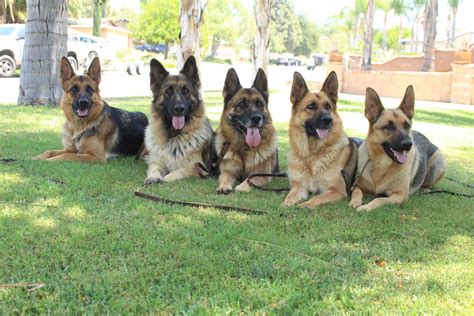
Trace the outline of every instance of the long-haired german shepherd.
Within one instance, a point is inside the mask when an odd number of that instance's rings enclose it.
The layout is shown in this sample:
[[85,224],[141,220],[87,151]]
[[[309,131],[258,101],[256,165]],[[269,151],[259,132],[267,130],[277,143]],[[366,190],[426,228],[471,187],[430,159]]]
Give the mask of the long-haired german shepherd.
[[61,70],[60,75],[64,92],[61,102],[66,121],[63,127],[63,140],[64,150],[57,150],[47,151],[33,158],[37,160],[59,161],[66,160],[97,162],[106,162],[107,158],[116,155],[132,155],[137,153],[144,141],[144,132],[148,122],[146,116],[140,112],[129,112],[109,106],[99,95],[99,84],[101,80],[101,69],[100,62],[97,57],[92,61],[86,75],[76,75],[67,58],[63,57],[61,61]]
[[[411,129],[414,113],[415,97],[413,87],[408,85],[403,99],[399,107],[395,109],[384,109],[381,101],[375,90],[367,87],[365,105],[365,115],[369,122],[369,130],[366,140],[359,148],[359,157],[356,180],[349,205],[360,211],[369,211],[386,204],[399,204],[407,200],[409,195],[421,188],[431,188],[441,179],[445,172],[447,163],[441,152],[422,134]],[[362,199],[364,194],[381,195],[367,204],[362,206]]]
[[153,95],[151,122],[146,130],[145,143],[148,154],[147,158],[148,168],[145,184],[151,184],[163,181],[172,181],[195,175],[195,163],[207,163],[213,136],[213,130],[205,114],[205,110],[200,91],[201,84],[198,70],[194,56],[190,56],[186,61],[182,69],[178,75],[170,75],[159,61],[152,59],[150,65],[150,84]]
[[[234,69],[230,69],[227,74],[223,90],[224,108],[216,135],[215,145],[217,153],[221,152],[223,147],[228,144],[229,148],[219,166],[220,171],[218,193],[226,194],[231,192],[236,181],[241,180],[254,173],[270,173],[278,170],[277,136],[268,107],[269,92],[266,75],[263,70],[259,69],[253,84],[251,88],[242,88],[237,74]],[[246,180],[237,186],[234,190],[245,192],[249,191],[251,187]],[[258,185],[264,185],[272,179],[268,177],[259,177],[252,181]]]
[[310,92],[303,77],[295,71],[290,99],[292,104],[292,113],[289,126],[290,151],[288,155],[288,172],[291,189],[283,203],[288,207],[308,198],[310,192],[320,194],[299,205],[306,208],[313,208],[319,205],[337,201],[347,196],[346,183],[347,179],[344,178],[342,171],[347,169],[349,175],[354,175],[356,164],[357,154],[343,128],[343,124],[337,112],[338,90],[338,80],[335,72],[330,72],[319,93]]

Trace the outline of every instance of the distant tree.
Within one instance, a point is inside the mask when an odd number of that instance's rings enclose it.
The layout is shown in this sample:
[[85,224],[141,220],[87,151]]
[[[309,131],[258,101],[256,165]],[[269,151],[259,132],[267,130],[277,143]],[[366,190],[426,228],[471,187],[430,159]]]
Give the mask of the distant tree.
[[89,18],[93,17],[94,7],[94,1],[96,0],[69,0],[68,4],[69,16],[71,18]]
[[449,15],[450,19],[448,19],[448,33],[447,31],[448,36],[447,37],[448,47],[454,47],[455,34],[456,22],[456,18],[459,5],[462,0],[448,0],[448,3],[450,7],[450,13]]
[[355,47],[357,46],[357,37],[359,29],[359,23],[361,20],[361,16],[364,16],[366,12],[368,0],[354,0],[355,2],[355,7],[353,12],[352,10],[354,22],[353,23],[353,37],[352,46]]
[[205,22],[208,34],[211,38],[212,45],[211,46],[211,56],[215,56],[220,45],[224,41],[233,46],[235,45],[236,41],[244,31],[246,16],[246,11],[247,11],[239,0],[211,0],[206,9],[206,13]]
[[320,32],[316,24],[308,19],[306,15],[301,14],[297,16],[301,30],[304,35],[301,40],[298,46],[294,50],[295,55],[309,56],[311,53],[316,51],[318,47],[319,41]]
[[424,13],[424,22],[423,26],[424,30],[424,41],[423,46],[424,58],[424,62],[422,66],[422,71],[426,72],[430,71],[433,67],[434,59],[433,60],[434,50],[434,46],[436,34],[436,29],[438,10],[438,0],[427,0],[427,2]]
[[101,28],[102,8],[102,0],[93,0],[93,27],[93,35],[96,36],[100,37],[101,33]]
[[[130,25],[136,39],[142,40],[148,43],[153,44],[165,43],[167,46],[177,42],[180,28],[178,21],[179,3],[175,0],[149,0],[142,4],[141,14],[136,22]],[[167,53],[166,51],[165,57],[167,57]]]
[[299,45],[302,38],[301,28],[295,10],[293,0],[275,0],[271,9],[272,21],[275,23],[272,23],[272,33],[277,41],[280,40],[280,43],[283,43],[284,48],[282,51],[280,47],[273,47],[273,50],[277,52],[294,52],[295,48]]
[[395,14],[395,15],[399,17],[399,36],[398,42],[397,51],[401,51],[401,38],[403,31],[403,17],[406,13],[408,8],[407,5],[406,0],[392,0],[392,8]]
[[5,23],[24,23],[26,18],[26,0],[0,0],[0,24]]
[[[400,37],[399,32],[400,32],[399,27],[400,26],[395,26],[388,28],[386,31],[386,44],[387,50],[396,50],[398,47],[398,38]],[[383,33],[381,32],[374,32],[374,43],[382,47],[383,41]],[[409,37],[411,32],[408,28],[404,27],[402,31],[402,38],[404,38]]]
[[252,50],[253,78],[255,78],[259,68],[262,68],[268,76],[267,68],[269,61],[270,34],[271,16],[271,11],[273,0],[255,0],[255,11],[256,25],[257,29],[255,33],[255,37],[254,42],[252,46]]
[[5,0],[0,0],[0,24],[2,24],[6,23],[6,11]]
[[368,3],[366,17],[366,28],[364,45],[363,70],[371,70],[371,57],[372,53],[373,35],[373,22],[375,11],[375,0],[369,0]]
[[376,3],[376,8],[382,10],[384,14],[383,27],[383,33],[382,48],[384,51],[387,50],[387,21],[388,13],[392,10],[391,1],[392,0],[378,0]]
[[179,23],[181,30],[179,34],[179,43],[177,55],[177,65],[178,69],[181,69],[188,57],[194,55],[199,65],[201,58],[200,44],[201,36],[201,28],[204,21],[203,16],[208,0],[180,0],[179,15]]
[[62,90],[59,78],[60,70],[60,61],[61,57],[66,55],[67,51],[67,23],[68,15],[67,0],[29,0],[27,10],[28,17],[26,22],[25,33],[25,41],[20,79],[19,95],[18,104],[39,105],[59,105],[62,94]]
[[425,7],[426,5],[426,0],[411,0],[411,12],[415,14],[414,19],[414,29],[412,25],[412,29],[411,42],[412,51],[418,51],[419,28],[419,26],[421,19],[421,9]]

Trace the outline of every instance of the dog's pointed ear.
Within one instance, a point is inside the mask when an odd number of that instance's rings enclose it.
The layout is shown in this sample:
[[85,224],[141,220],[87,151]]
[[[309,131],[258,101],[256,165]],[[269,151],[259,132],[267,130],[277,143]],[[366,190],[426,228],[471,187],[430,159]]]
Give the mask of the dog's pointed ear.
[[291,91],[290,98],[291,103],[295,106],[300,102],[309,91],[309,90],[305,81],[303,77],[299,72],[295,72],[293,78],[292,87]]
[[183,67],[180,73],[191,79],[194,85],[198,87],[200,86],[199,69],[198,71],[197,63],[195,57],[192,55],[188,57],[188,58],[185,62]]
[[336,105],[338,100],[338,89],[339,87],[337,75],[334,71],[331,71],[327,77],[321,89],[321,91],[325,92],[333,103],[333,105]]
[[230,68],[227,73],[224,85],[223,92],[224,102],[224,106],[228,105],[227,104],[237,91],[242,88],[242,87],[240,83],[239,78],[234,68]]
[[399,107],[411,121],[414,116],[415,112],[414,105],[415,107],[415,98],[414,89],[412,85],[409,85],[406,90],[404,97]]
[[100,61],[98,57],[95,57],[91,63],[88,69],[87,74],[97,85],[98,86],[101,81],[101,68]]
[[384,108],[380,99],[378,95],[375,90],[369,87],[366,89],[365,106],[365,116],[369,121],[370,124],[376,123],[375,122],[381,114],[383,112]]
[[263,69],[259,68],[258,70],[254,81],[252,87],[258,90],[262,95],[267,103],[268,103],[269,94],[268,89],[268,84],[267,77]]
[[75,76],[75,73],[67,57],[62,57],[60,65],[60,77],[63,85],[74,76]]
[[150,61],[150,85],[153,91],[153,87],[157,88],[158,89],[161,85],[163,81],[169,74],[168,72],[160,62],[154,58]]

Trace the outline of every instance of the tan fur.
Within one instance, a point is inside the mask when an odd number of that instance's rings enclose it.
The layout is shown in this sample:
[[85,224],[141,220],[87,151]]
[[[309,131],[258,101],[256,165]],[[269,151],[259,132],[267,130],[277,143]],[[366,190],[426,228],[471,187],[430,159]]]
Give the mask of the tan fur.
[[[350,140],[344,132],[342,121],[339,116],[334,102],[331,112],[333,126],[329,131],[328,138],[324,140],[317,137],[308,137],[304,128],[305,121],[317,114],[331,100],[327,92],[314,93],[307,91],[300,100],[292,97],[293,107],[289,127],[290,152],[288,154],[288,171],[291,189],[283,204],[287,206],[294,205],[308,198],[309,192],[320,193],[314,197],[299,205],[306,208],[313,208],[322,204],[337,201],[347,196],[344,179],[341,172],[350,158],[351,151],[350,146]],[[306,109],[313,101],[318,107],[318,111]]]
[[[243,179],[254,173],[272,173],[277,163],[277,151],[278,143],[275,129],[272,124],[272,120],[267,106],[264,107],[264,112],[268,118],[265,127],[261,131],[261,144],[256,148],[252,148],[247,145],[241,135],[231,126],[230,115],[235,111],[240,111],[236,106],[238,101],[243,98],[248,98],[248,100],[255,100],[261,97],[255,88],[252,88],[248,91],[242,90],[236,93],[222,114],[219,126],[216,132],[216,147],[217,153],[221,152],[224,142],[230,143],[230,147],[221,163],[220,167],[219,186],[216,192],[223,193],[229,193],[238,179]],[[236,191],[247,192],[251,190],[251,188],[247,181],[244,181],[235,188]],[[272,180],[268,177],[259,177],[252,180],[256,185],[264,185]]]
[[[413,137],[413,132],[410,128],[407,134],[414,144],[407,154],[407,160],[404,164],[395,163],[386,153],[381,143],[393,141],[402,133],[406,133],[407,127],[411,125],[411,120],[414,114],[414,95],[413,88],[409,86],[400,106],[395,109],[384,109],[378,96],[375,91],[369,88],[367,89],[365,114],[370,123],[368,135],[364,143],[358,149],[358,173],[349,205],[359,211],[370,211],[383,205],[390,204],[399,204],[405,202],[411,194],[418,189],[410,187],[421,165],[420,158],[427,153],[419,152]],[[431,188],[443,175],[447,166],[441,153],[438,149],[428,161],[427,166],[429,172],[434,171],[435,179],[430,183],[425,182],[422,187]],[[362,199],[365,194],[379,195],[383,193],[384,197],[377,197],[364,206]],[[393,124],[393,129],[384,128],[389,123]]]
[[[106,162],[110,150],[114,145],[114,134],[116,131],[116,126],[108,117],[103,115],[104,102],[100,96],[98,85],[100,81],[100,64],[99,67],[99,79],[94,82],[92,72],[96,72],[94,68],[95,64],[91,64],[89,71],[89,75],[83,76],[77,76],[72,73],[63,73],[72,71],[69,65],[63,60],[61,64],[64,94],[61,101],[61,107],[64,113],[66,120],[63,126],[63,140],[64,150],[55,150],[47,151],[33,158],[35,160],[41,160],[56,161],[69,160],[85,162]],[[92,106],[87,118],[79,118],[73,112],[71,104],[74,98],[69,92],[70,88],[75,85],[83,89],[88,86],[92,87],[95,90],[92,98]],[[79,142],[75,143],[73,139],[86,130],[100,125],[100,127],[95,135],[88,137],[82,137]],[[65,77],[70,76],[70,79]]]

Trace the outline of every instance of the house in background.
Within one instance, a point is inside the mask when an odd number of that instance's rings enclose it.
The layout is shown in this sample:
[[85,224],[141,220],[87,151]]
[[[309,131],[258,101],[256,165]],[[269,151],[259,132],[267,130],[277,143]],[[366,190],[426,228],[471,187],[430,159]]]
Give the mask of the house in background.
[[[106,19],[102,19],[101,30],[100,38],[101,37],[108,40],[115,49],[120,50],[128,49],[133,47],[133,43],[132,32],[125,28],[119,26],[111,20]],[[76,19],[69,27],[75,31],[87,35],[93,35],[93,19]],[[121,24],[121,19],[119,23]]]

